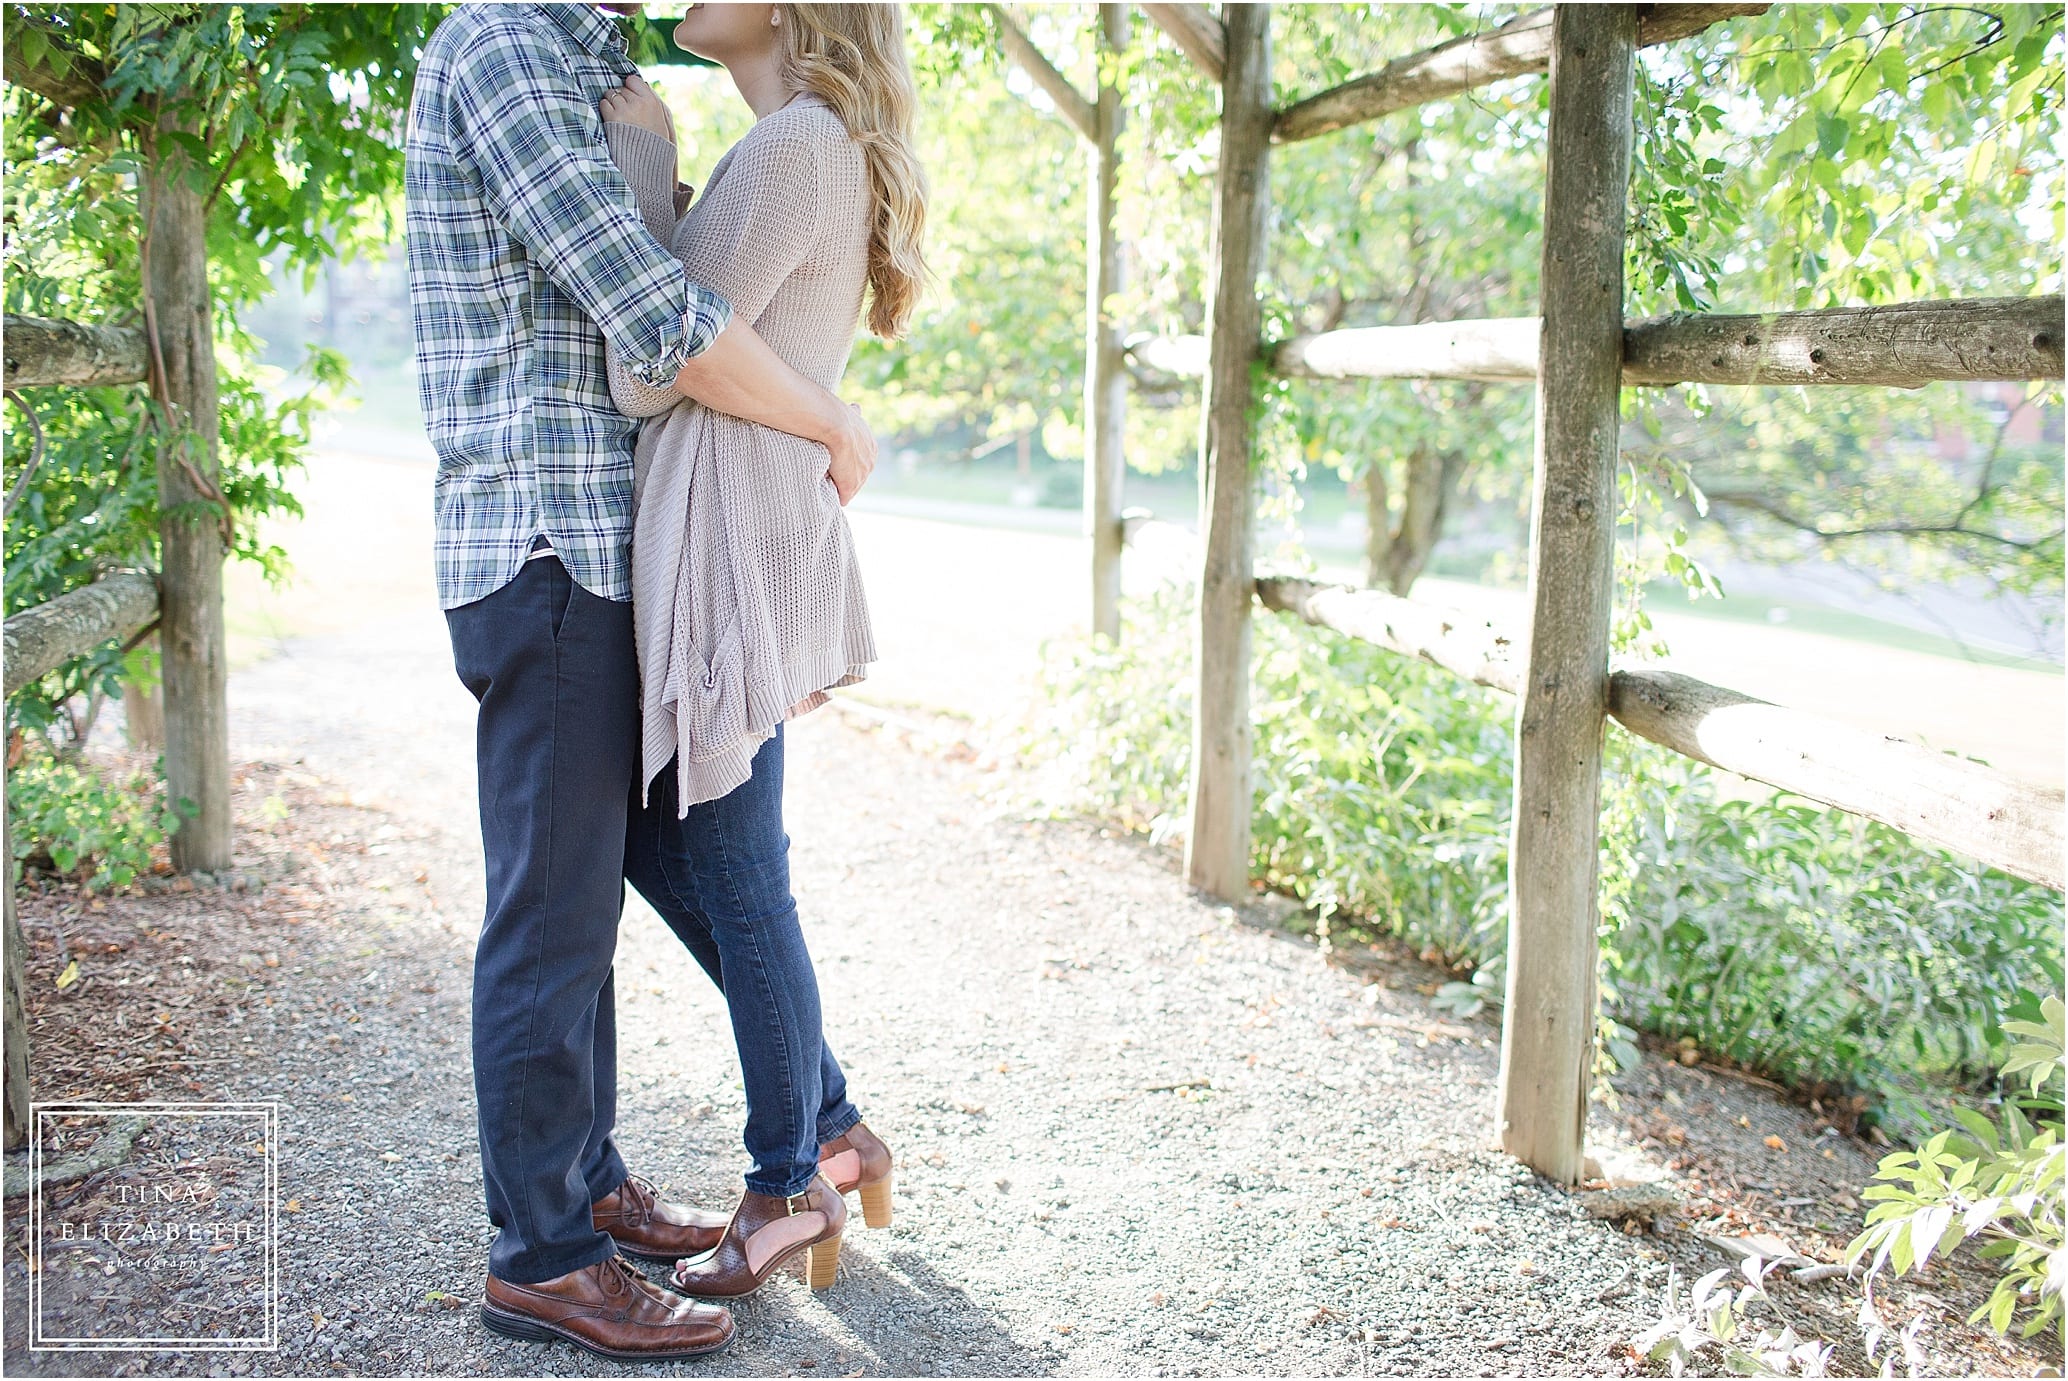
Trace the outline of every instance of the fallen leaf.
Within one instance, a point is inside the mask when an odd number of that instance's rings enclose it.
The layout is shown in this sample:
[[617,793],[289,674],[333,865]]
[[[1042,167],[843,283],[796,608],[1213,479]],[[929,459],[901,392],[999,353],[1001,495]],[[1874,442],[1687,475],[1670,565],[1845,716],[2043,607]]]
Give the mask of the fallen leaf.
[[284,1212],[295,1213],[301,1211],[301,1205],[299,1199],[295,1198],[290,1198],[286,1203],[284,1207]]
[[398,1162],[402,1160],[402,1155],[392,1152],[384,1152],[380,1154],[380,1159],[385,1162],[392,1163]]
[[1787,1148],[1784,1140],[1778,1135],[1770,1134],[1764,1138],[1764,1144],[1770,1149],[1784,1152]]
[[59,990],[63,990],[72,984],[78,978],[80,966],[76,958],[69,962],[56,980],[55,985]]
[[1770,1234],[1752,1234],[1731,1238],[1714,1237],[1704,1234],[1704,1239],[1736,1259],[1757,1257],[1764,1261],[1777,1262],[1786,1269],[1820,1264],[1797,1252],[1781,1238]]

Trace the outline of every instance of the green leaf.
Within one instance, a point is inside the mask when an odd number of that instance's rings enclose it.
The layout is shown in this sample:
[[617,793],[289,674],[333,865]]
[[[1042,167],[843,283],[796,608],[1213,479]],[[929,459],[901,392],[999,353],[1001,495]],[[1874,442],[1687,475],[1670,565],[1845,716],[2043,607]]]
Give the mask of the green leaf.
[[1974,1135],[1977,1142],[1992,1152],[1998,1149],[1999,1143],[1996,1125],[1977,1111],[1962,1107],[1955,1107],[1952,1111],[1953,1118]]
[[1841,116],[1825,114],[1816,116],[1816,133],[1819,158],[1834,159],[1844,149],[1849,133],[1849,123]]
[[2010,1325],[2017,1300],[2015,1286],[2006,1279],[1997,1283],[1988,1303],[1988,1319],[1990,1327],[1999,1335],[2006,1333]]

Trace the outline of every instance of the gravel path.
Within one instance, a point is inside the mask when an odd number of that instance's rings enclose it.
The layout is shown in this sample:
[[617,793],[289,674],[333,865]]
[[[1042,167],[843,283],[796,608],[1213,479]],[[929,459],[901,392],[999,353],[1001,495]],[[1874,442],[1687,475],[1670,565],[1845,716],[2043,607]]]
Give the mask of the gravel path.
[[[739,1307],[739,1344],[706,1363],[647,1370],[486,1334],[474,1316],[487,1248],[467,1055],[468,967],[482,899],[471,760],[472,704],[453,678],[442,620],[415,596],[347,625],[284,641],[231,682],[243,849],[265,892],[150,897],[158,929],[119,962],[173,964],[183,935],[226,956],[177,1028],[204,1068],[195,1082],[123,1095],[280,1100],[283,1336],[276,1354],[35,1354],[20,1352],[23,1269],[9,1252],[6,1369],[16,1373],[1003,1375],[1040,1374],[1628,1374],[1627,1340],[1654,1320],[1669,1259],[1690,1275],[1721,1262],[1685,1232],[1642,1237],[1593,1220],[1492,1147],[1496,1025],[1434,1014],[1423,997],[1432,976],[1408,962],[1349,972],[1263,922],[1187,896],[1169,855],[1082,824],[1029,823],[1001,804],[1004,775],[826,710],[792,726],[788,794],[795,884],[821,974],[830,1031],[867,1117],[899,1154],[896,1227],[849,1234],[838,1286],[818,1297],[787,1276]],[[743,1097],[720,1002],[657,918],[634,898],[619,947],[620,1140],[630,1164],[680,1196],[722,1206],[738,1188]],[[1708,1175],[1712,1231],[1734,1195],[1799,1193],[1761,1137],[1772,1128],[1807,1148],[1818,1125],[1767,1092],[1650,1060],[1620,1117],[1597,1108],[1588,1144],[1605,1158]],[[1864,1184],[1872,1153],[1839,1139],[1817,1152],[1837,1184]],[[60,1096],[110,1059],[103,1049],[39,1078],[39,1097]],[[1949,1368],[2017,1374],[2020,1359],[1980,1347]],[[421,557],[411,520],[358,532]],[[1697,1158],[1697,1147],[1762,1167],[1758,1184]],[[1836,1290],[1821,1306],[1832,1336],[1847,1334],[1851,1307]],[[1969,1302],[1949,1287],[1937,1315],[1951,1321]]]
[[[1637,1296],[1597,1302],[1631,1268],[1664,1272],[1637,1240],[1592,1222],[1488,1148],[1494,1031],[1449,1038],[1415,992],[1365,985],[1297,943],[1186,896],[1165,856],[1083,826],[1026,824],[987,803],[987,775],[824,712],[795,725],[790,776],[796,886],[819,961],[831,1028],[867,1114],[899,1153],[898,1221],[891,1231],[851,1233],[840,1285],[818,1298],[786,1278],[740,1308],[740,1344],[693,1372],[911,1374],[1603,1371],[1611,1347],[1646,1322]],[[282,1100],[281,1192],[298,1207],[286,1220],[282,1349],[254,1357],[167,1354],[125,1363],[137,1370],[506,1374],[628,1371],[572,1351],[491,1338],[472,1317],[485,1250],[466,1052],[466,965],[479,895],[466,698],[450,680],[438,622],[427,618],[388,631],[306,639],[236,678],[237,754],[322,783],[301,824],[349,850],[354,813],[396,878],[370,894],[393,899],[295,979],[310,1000],[263,1007],[249,1055],[211,1095]],[[720,1004],[658,920],[635,902],[620,940],[621,1138],[630,1164],[683,1194],[719,1204],[737,1183],[742,1095]],[[104,1370],[112,1359],[43,1355],[38,1371]]]

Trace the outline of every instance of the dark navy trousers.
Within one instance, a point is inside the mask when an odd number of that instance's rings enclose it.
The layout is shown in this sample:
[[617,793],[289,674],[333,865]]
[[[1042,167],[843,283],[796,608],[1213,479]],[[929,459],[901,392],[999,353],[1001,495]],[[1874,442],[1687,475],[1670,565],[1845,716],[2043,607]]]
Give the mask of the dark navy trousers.
[[593,1227],[591,1204],[622,1184],[627,1170],[613,1142],[616,1052],[612,968],[622,904],[627,785],[638,776],[638,688],[631,606],[594,595],[575,582],[555,556],[529,560],[510,583],[480,600],[446,611],[458,675],[478,701],[477,768],[488,899],[474,969],[472,1042],[481,1152],[489,1217],[498,1232],[489,1254],[489,1272],[513,1284],[542,1282],[613,1255],[613,1240]]
[[729,1001],[748,1099],[749,1188],[782,1196],[801,1192],[816,1172],[816,1150],[858,1122],[840,1067],[821,1036],[816,982],[789,891],[780,732],[757,755],[751,782],[678,818],[672,763],[653,783],[651,805],[640,804],[636,652],[630,607],[580,588],[554,556],[529,560],[510,583],[482,599],[446,612],[457,672],[478,703],[477,764],[488,901],[475,959],[472,1040],[482,1164],[489,1218],[498,1231],[488,1257],[491,1274],[517,1285],[547,1280],[610,1256],[615,1245],[593,1226],[591,1205],[625,1181],[626,1167],[614,1143],[616,1056],[612,966],[627,879],[652,905]]

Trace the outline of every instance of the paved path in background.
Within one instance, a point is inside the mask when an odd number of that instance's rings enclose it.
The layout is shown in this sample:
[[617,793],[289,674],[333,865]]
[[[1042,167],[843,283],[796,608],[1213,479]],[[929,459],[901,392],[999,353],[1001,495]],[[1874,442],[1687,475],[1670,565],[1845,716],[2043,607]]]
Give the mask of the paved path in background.
[[[1053,533],[970,526],[870,511],[867,491],[851,514],[883,658],[856,696],[879,703],[917,705],[983,720],[1009,713],[1031,686],[1044,640],[1083,637],[1089,575],[1083,540]],[[2058,675],[1967,662],[1781,627],[1698,617],[1666,610],[1653,615],[1679,669],[1721,685],[1865,728],[1975,755],[2018,775],[2057,786],[2068,780],[2068,682]],[[312,517],[277,534],[294,555],[298,580],[284,592],[267,592],[249,571],[233,571],[233,628],[246,658],[260,655],[281,637],[333,631],[370,619],[425,617],[429,608],[429,461],[328,452],[317,457],[300,489]],[[1152,527],[1143,547],[1130,550],[1125,575],[1132,593],[1169,578],[1190,579],[1191,554],[1182,533]],[[1421,598],[1514,623],[1522,619],[1522,595],[1428,577],[1416,587]]]

